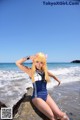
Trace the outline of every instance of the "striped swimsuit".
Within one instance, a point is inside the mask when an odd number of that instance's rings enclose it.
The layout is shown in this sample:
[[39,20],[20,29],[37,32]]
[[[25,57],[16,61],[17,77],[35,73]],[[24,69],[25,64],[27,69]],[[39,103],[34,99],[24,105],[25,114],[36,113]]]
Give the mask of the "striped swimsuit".
[[36,98],[41,98],[45,101],[46,101],[48,93],[47,94],[47,90],[46,87],[47,83],[45,79],[45,75],[44,72],[42,72],[38,70],[36,70],[36,72],[34,76],[35,80],[35,82],[33,84],[33,92],[32,99],[38,97]]

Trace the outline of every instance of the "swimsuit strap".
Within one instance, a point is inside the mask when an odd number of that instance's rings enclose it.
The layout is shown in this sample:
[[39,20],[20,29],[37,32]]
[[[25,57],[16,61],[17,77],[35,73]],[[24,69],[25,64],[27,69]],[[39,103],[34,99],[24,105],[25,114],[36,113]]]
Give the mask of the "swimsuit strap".
[[44,71],[41,71],[37,69],[36,72],[38,74],[42,77],[43,80],[45,80],[45,75]]

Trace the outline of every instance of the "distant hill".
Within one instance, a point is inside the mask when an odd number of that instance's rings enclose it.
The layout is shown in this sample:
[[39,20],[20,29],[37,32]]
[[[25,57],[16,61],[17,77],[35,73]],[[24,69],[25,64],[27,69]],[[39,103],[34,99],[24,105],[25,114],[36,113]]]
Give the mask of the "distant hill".
[[80,63],[80,60],[74,60],[72,61],[70,62],[72,63]]

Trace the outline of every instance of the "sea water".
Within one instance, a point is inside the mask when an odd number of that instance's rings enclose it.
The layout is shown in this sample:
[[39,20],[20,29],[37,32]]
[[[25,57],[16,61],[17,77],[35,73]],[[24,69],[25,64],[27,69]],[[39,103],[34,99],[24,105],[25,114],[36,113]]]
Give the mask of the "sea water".
[[[26,88],[28,87],[32,87],[32,82],[28,75],[22,71],[17,67],[15,63],[0,63],[0,101],[4,103],[8,106],[12,106],[23,96],[25,92],[27,92]],[[80,81],[80,64],[78,63],[47,63],[48,69],[48,70],[56,76],[61,82],[61,84],[65,83],[69,83],[75,81]],[[51,77],[51,82],[47,84],[47,88],[50,89],[51,89],[57,85],[59,83],[56,81],[52,78]],[[23,65],[30,67],[33,65],[30,63],[26,63]]]

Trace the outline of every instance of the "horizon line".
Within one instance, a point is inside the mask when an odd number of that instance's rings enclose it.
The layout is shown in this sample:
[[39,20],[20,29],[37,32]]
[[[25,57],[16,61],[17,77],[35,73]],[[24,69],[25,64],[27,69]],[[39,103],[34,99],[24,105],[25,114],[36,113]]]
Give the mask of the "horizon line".
[[[54,62],[46,62],[49,63],[71,63],[73,61],[66,62],[62,61],[60,62],[56,61],[58,62],[52,61]],[[1,63],[14,63],[15,65],[15,62],[0,62]],[[32,62],[24,62],[25,65],[25,63],[32,64]]]

